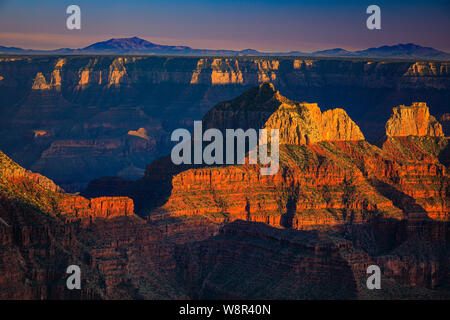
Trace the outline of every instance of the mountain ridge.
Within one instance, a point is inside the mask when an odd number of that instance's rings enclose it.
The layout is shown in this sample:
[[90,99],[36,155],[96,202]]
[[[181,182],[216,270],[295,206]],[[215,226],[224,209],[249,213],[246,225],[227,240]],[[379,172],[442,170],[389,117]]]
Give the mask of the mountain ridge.
[[112,38],[108,40],[97,42],[82,48],[74,49],[66,48],[62,48],[51,50],[39,50],[0,46],[0,53],[7,54],[130,54],[163,55],[200,56],[286,56],[331,57],[363,58],[424,59],[450,60],[450,54],[446,52],[429,47],[426,47],[411,43],[391,45],[385,45],[378,47],[373,47],[363,50],[351,51],[341,48],[337,48],[314,51],[309,53],[300,51],[278,52],[263,52],[252,49],[237,50],[217,49],[198,49],[187,46],[169,45],[163,45],[154,43],[135,36],[127,38]]

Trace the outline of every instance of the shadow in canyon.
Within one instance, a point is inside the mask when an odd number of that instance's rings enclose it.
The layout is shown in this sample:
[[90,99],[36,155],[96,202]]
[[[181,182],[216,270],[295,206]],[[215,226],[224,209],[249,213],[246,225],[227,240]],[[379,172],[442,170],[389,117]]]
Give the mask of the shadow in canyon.
[[407,219],[411,214],[418,215],[422,218],[426,219],[430,219],[427,212],[423,207],[418,204],[414,198],[399,190],[393,186],[387,183],[377,179],[372,179],[371,183],[375,188],[378,192],[388,199],[392,201],[395,206],[402,210]]
[[[289,196],[289,197],[286,204],[286,213],[281,216],[280,221],[280,225],[284,227],[285,228],[292,228],[293,226],[293,220],[296,214],[297,207],[296,202],[297,204],[297,196],[291,195],[293,196]],[[297,193],[298,191],[297,192],[293,192],[293,194]]]
[[337,244],[326,233],[315,230],[308,231],[288,229],[278,229],[259,222],[237,220],[223,226],[217,235],[195,242],[180,244],[175,251],[177,281],[183,284],[191,298],[196,299],[355,299],[358,295],[357,283],[361,280],[356,278],[351,266],[337,248]]
[[[195,147],[193,137],[191,141],[191,145],[194,152],[191,152],[191,164],[185,164],[175,165],[172,160],[170,155],[164,156],[156,159],[147,165],[144,177],[137,180],[130,180],[119,177],[104,177],[90,181],[86,188],[80,194],[87,198],[107,196],[125,196],[133,199],[136,213],[142,217],[146,217],[150,212],[166,203],[170,196],[172,191],[172,178],[176,175],[191,169],[208,168],[227,166],[227,145],[225,127],[221,131],[223,134],[223,164],[208,165],[204,163],[200,164],[194,164],[194,157]],[[234,137],[233,163],[240,163],[239,153],[238,140]],[[261,126],[267,121],[271,114],[262,112],[260,120]],[[234,126],[227,129],[237,129],[241,128],[245,131],[251,128],[250,120],[246,126]],[[250,150],[250,140],[247,136],[245,139],[245,151]],[[259,98],[263,100],[268,99],[267,92],[263,92]],[[202,142],[202,153],[204,148],[212,142]],[[207,129],[208,125],[203,125],[203,130]],[[212,157],[216,156],[215,152],[212,152]],[[245,152],[246,156],[250,152]]]

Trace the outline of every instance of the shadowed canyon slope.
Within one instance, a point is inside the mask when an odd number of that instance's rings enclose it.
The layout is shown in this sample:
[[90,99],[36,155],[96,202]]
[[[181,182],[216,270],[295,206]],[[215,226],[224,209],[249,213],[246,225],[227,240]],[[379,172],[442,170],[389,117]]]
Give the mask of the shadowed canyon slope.
[[429,114],[429,110],[426,103],[413,103],[412,106],[399,106],[394,108],[392,117],[389,120],[386,125],[386,136],[408,136],[412,135],[417,136],[423,136],[442,137],[444,136],[441,125],[434,117]]
[[[216,105],[203,119],[205,126],[215,126],[231,119],[227,126],[242,126],[240,119],[246,119],[248,126],[284,129],[280,153],[280,170],[273,176],[261,176],[258,165],[237,165],[193,168],[172,165],[167,157],[158,159],[148,165],[144,177],[136,182],[119,178],[106,178],[93,181],[85,192],[90,198],[65,193],[49,179],[24,169],[0,152],[0,237],[1,298],[60,298],[108,299],[193,298],[351,299],[382,298],[449,298],[449,215],[448,138],[426,130],[410,136],[386,136],[377,147],[367,142],[358,126],[341,108],[321,112],[319,105],[293,101],[282,96],[273,85],[265,83],[245,92],[235,99]],[[83,290],[74,293],[65,288],[65,268],[72,264],[79,264],[84,274]],[[382,290],[370,291],[365,286],[367,265],[378,264],[382,270]],[[403,124],[416,128],[418,117],[393,110],[389,123],[404,133]],[[131,135],[145,141],[149,131],[136,129]],[[428,115],[435,133],[439,132],[440,124]],[[430,114],[427,105],[414,103],[410,108],[426,108],[423,114]]]
[[90,180],[103,176],[118,176],[134,179],[142,177],[147,163],[168,152],[170,132],[177,128],[191,127],[193,120],[201,119],[210,108],[217,103],[235,97],[249,87],[271,80],[284,96],[294,100],[317,102],[322,108],[323,118],[330,117],[330,122],[336,114],[326,113],[329,106],[343,108],[356,123],[369,141],[374,141],[384,134],[384,126],[392,106],[425,100],[438,120],[448,111],[450,79],[448,62],[330,59],[314,59],[266,57],[167,57],[143,56],[1,56],[0,61],[0,148],[23,166],[50,177],[68,191],[81,190]]

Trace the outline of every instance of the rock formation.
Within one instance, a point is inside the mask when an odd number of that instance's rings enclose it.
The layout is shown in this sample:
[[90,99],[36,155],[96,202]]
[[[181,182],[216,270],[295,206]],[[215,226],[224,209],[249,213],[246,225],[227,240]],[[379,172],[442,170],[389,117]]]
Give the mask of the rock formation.
[[139,128],[139,129],[135,131],[136,130],[130,130],[128,133],[128,135],[131,135],[136,136],[142,138],[146,140],[149,140],[149,137],[145,128]]
[[[190,294],[202,299],[346,299],[442,299],[449,296],[447,291],[438,287],[448,281],[446,267],[448,259],[443,252],[439,253],[440,241],[448,241],[448,229],[441,225],[429,223],[422,225],[403,223],[391,223],[388,229],[385,222],[381,221],[368,226],[353,225],[342,229],[336,228],[331,231],[299,231],[271,228],[262,223],[254,223],[243,221],[235,221],[223,227],[218,236],[197,242],[187,243],[179,250],[180,254],[177,258],[177,272],[187,287]],[[369,290],[366,285],[367,267],[374,264],[379,265],[382,270],[382,290]],[[434,232],[441,236],[434,239],[418,239],[417,234],[419,230],[428,234]]]
[[[48,179],[39,175],[25,170],[0,152],[0,273],[0,299],[107,299],[178,298],[183,297],[183,293],[171,287],[172,281],[161,268],[167,269],[174,265],[170,252],[174,247],[169,243],[162,243],[163,236],[158,228],[150,226],[142,219],[134,215],[132,199],[126,198],[104,198],[89,199],[64,193]],[[66,287],[66,268],[73,263],[81,267],[83,277],[81,290],[70,291]]]
[[48,85],[44,76],[40,71],[39,73],[37,73],[35,78],[33,82],[32,89],[35,90],[43,90],[50,89],[50,85]]
[[[342,110],[336,109],[322,114],[316,104],[295,104],[282,97],[269,85],[253,88],[237,99],[220,104],[206,115],[204,121],[211,127],[242,126],[249,127],[261,125],[265,118],[273,119],[274,128],[285,129],[284,144],[280,149],[281,169],[275,176],[261,176],[257,167],[251,165],[190,168],[173,175],[171,192],[166,203],[149,214],[149,221],[160,223],[174,217],[205,218],[223,226],[218,236],[197,242],[184,244],[177,259],[177,272],[186,284],[189,294],[201,298],[230,299],[271,299],[348,298],[397,298],[402,297],[441,298],[448,295],[447,289],[437,289],[448,284],[446,248],[449,238],[448,220],[450,215],[448,164],[448,138],[429,134],[420,136],[388,137],[380,148],[365,142],[362,134],[355,137],[347,132],[361,132]],[[371,263],[382,267],[384,292],[379,295],[365,287],[366,269]],[[305,143],[297,138],[296,133],[310,130],[311,141]],[[329,139],[345,141],[327,141],[317,124],[324,123]],[[408,122],[413,127],[420,127],[417,117]],[[151,179],[153,166],[149,166],[145,179]],[[311,233],[291,229],[316,230]],[[337,237],[330,240],[330,232]],[[326,269],[332,265],[333,271]]]
[[441,124],[429,113],[429,109],[426,103],[422,102],[415,102],[410,106],[405,106],[403,105],[393,108],[393,114],[386,124],[386,136],[400,137],[412,135],[421,136],[444,137]]

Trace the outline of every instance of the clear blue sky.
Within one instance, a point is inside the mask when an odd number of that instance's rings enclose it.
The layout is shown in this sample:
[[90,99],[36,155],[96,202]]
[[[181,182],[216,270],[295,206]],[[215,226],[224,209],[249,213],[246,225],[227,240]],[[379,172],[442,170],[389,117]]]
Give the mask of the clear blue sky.
[[[287,51],[291,50],[310,51],[328,48],[342,47],[351,50],[383,45],[410,42],[443,50],[450,52],[450,0],[429,1],[421,0],[402,1],[352,0],[335,1],[315,0],[301,1],[279,0],[163,0],[147,1],[129,0],[125,1],[49,0],[34,1],[26,0],[0,0],[0,45],[47,49],[63,47],[79,48],[95,42],[115,37],[137,36],[156,43],[186,45],[197,48],[232,49],[242,49],[251,48],[266,51]],[[66,7],[71,4],[80,5],[82,13],[82,29],[74,31],[66,30]],[[368,30],[365,23],[367,18],[366,9],[371,3],[381,6],[382,30]]]

